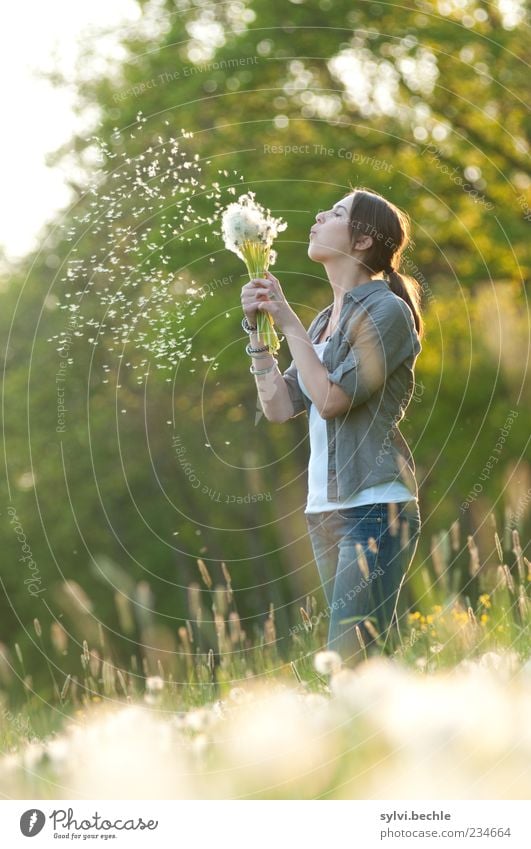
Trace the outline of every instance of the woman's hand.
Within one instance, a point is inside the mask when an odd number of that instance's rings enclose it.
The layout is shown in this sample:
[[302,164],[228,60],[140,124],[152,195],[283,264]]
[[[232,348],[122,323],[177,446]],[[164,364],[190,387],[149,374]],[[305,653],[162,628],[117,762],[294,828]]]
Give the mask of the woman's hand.
[[264,278],[254,278],[242,287],[241,299],[242,307],[249,323],[256,327],[256,316],[258,310],[270,313],[275,323],[285,333],[290,325],[299,322],[298,317],[287,301],[277,278],[266,270]]
[[254,279],[243,286],[241,292],[241,303],[243,311],[250,325],[256,327],[257,313],[257,291]]

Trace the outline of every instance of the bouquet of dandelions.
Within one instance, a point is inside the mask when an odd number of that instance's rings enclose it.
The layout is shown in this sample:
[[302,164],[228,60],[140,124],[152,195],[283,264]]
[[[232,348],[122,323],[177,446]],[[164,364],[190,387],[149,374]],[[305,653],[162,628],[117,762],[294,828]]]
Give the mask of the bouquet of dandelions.
[[[282,220],[271,217],[269,209],[265,209],[255,201],[255,192],[250,192],[240,196],[237,201],[229,204],[222,214],[222,231],[225,247],[233,252],[245,262],[250,279],[262,277],[276,259],[276,252],[271,248],[276,235],[287,228],[287,223]],[[264,345],[268,345],[271,353],[276,353],[280,346],[272,317],[268,312],[257,311],[257,328],[259,336]]]

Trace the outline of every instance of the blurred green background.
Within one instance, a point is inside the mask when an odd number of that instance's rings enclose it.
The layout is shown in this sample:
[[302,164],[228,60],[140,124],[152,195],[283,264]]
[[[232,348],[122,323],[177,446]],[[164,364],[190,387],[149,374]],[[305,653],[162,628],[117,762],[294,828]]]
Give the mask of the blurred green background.
[[[240,288],[246,280],[244,265],[218,242],[213,264],[199,240],[167,242],[162,220],[134,219],[134,199],[123,198],[123,216],[115,227],[150,227],[151,240],[164,246],[176,276],[210,288],[212,295],[186,317],[195,361],[186,360],[169,376],[153,363],[144,386],[119,358],[73,335],[66,385],[67,427],[58,434],[56,380],[60,359],[51,338],[65,330],[64,284],[58,283],[72,255],[86,263],[118,230],[81,227],[94,199],[85,182],[96,179],[100,198],[113,189],[113,157],[154,157],[161,139],[193,131],[185,150],[226,169],[225,186],[237,171],[236,193],[249,191],[290,225],[277,241],[278,260],[272,269],[305,324],[332,299],[324,270],[307,258],[308,231],[317,213],[347,192],[350,183],[379,191],[411,215],[414,242],[403,268],[423,284],[426,332],[416,374],[419,387],[401,428],[415,455],[424,527],[416,561],[437,584],[431,551],[439,547],[448,568],[467,563],[466,535],[474,533],[484,564],[496,560],[490,514],[494,511],[505,550],[511,550],[510,527],[518,527],[524,545],[529,537],[531,479],[529,459],[529,317],[528,313],[530,193],[527,34],[516,12],[483,2],[456,3],[298,2],[259,0],[215,4],[165,1],[143,3],[139,25],[123,34],[121,55],[113,66],[98,61],[98,41],[88,41],[75,82],[79,114],[94,114],[94,131],[109,153],[100,156],[91,133],[70,140],[53,158],[67,170],[78,200],[43,236],[41,249],[2,276],[0,318],[4,348],[3,424],[6,477],[2,485],[0,642],[30,649],[29,669],[38,678],[54,620],[80,639],[98,640],[98,622],[116,659],[135,654],[138,642],[173,652],[177,630],[188,615],[187,586],[199,580],[197,557],[205,561],[216,583],[221,581],[221,560],[229,567],[237,606],[247,635],[258,634],[273,602],[280,645],[307,595],[321,596],[303,517],[309,445],[305,415],[282,426],[255,420],[256,394],[241,329]],[[23,580],[29,575],[7,507],[14,508],[37,568],[41,592],[32,596]],[[177,432],[201,488],[193,487],[174,450]],[[459,519],[460,549],[448,557],[447,531]],[[45,640],[32,648],[34,617],[41,621]],[[484,470],[506,426],[496,462]],[[280,365],[290,365],[289,349],[283,343]],[[215,374],[203,357],[219,357]],[[110,365],[106,384],[102,364]]]

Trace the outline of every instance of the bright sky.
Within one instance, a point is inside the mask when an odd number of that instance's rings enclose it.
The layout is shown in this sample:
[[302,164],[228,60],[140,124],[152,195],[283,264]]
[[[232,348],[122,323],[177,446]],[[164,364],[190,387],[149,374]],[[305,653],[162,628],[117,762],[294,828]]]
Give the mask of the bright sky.
[[0,31],[3,35],[0,53],[0,77],[3,81],[2,98],[4,129],[0,136],[0,159],[3,163],[2,190],[3,213],[0,219],[0,243],[11,260],[23,255],[37,243],[39,231],[45,221],[57,210],[67,205],[70,199],[64,180],[65,175],[58,169],[50,169],[45,164],[45,155],[69,139],[76,125],[72,110],[73,92],[54,89],[49,83],[36,79],[34,71],[58,66],[67,73],[72,70],[78,51],[78,38],[83,31],[85,39],[90,38],[90,31],[101,26],[119,27],[138,19],[139,10],[134,0],[91,0],[87,2],[68,0],[28,0],[22,3],[1,3],[0,8]]
[[[36,77],[35,71],[58,67],[64,72],[71,73],[78,53],[81,34],[85,44],[92,37],[97,45],[97,60],[102,68],[119,55],[113,38],[99,38],[95,31],[102,26],[118,33],[122,27],[139,20],[140,10],[134,0],[26,0],[18,3],[3,2],[0,6],[0,31],[3,36],[0,52],[0,78],[3,82],[2,93],[4,132],[0,134],[0,159],[4,166],[2,181],[3,214],[0,218],[0,243],[9,258],[16,259],[40,243],[39,232],[44,224],[57,210],[68,206],[71,199],[61,170],[46,167],[45,155],[71,138],[76,122],[72,109],[74,91],[58,89]],[[506,28],[513,28],[519,24],[523,15],[522,0],[497,0]],[[454,0],[439,0],[438,7],[441,14],[449,14]],[[157,2],[153,0],[151,13],[154,27],[158,25]]]

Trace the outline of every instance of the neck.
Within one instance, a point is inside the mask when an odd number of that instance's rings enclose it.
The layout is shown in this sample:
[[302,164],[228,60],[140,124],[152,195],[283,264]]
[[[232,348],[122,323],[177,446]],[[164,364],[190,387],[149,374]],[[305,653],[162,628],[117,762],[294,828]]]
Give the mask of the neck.
[[370,273],[351,257],[344,257],[340,256],[332,258],[323,263],[334,295],[334,302],[332,315],[339,316],[345,293],[355,287],[368,282],[375,278]]

